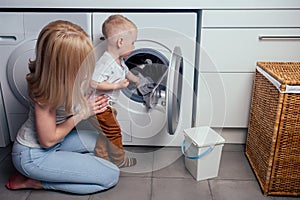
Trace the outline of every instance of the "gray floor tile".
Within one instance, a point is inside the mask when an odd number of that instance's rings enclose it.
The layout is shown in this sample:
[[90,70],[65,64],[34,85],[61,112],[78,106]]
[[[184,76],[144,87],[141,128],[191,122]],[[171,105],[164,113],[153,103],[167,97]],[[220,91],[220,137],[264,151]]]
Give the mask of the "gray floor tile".
[[130,200],[134,199],[143,200],[160,200],[164,199],[181,200],[185,199],[224,200],[245,200],[252,199],[259,200],[263,199],[280,200],[298,200],[300,197],[264,196],[257,182],[250,166],[244,154],[243,145],[225,145],[223,149],[221,161],[219,168],[219,176],[215,179],[200,181],[195,181],[185,167],[183,158],[180,148],[170,147],[166,148],[146,147],[126,147],[128,153],[138,158],[138,165],[134,167],[126,168],[121,169],[121,175],[120,180],[116,187],[106,191],[90,195],[76,195],[58,192],[42,190],[25,190],[13,191],[7,190],[4,186],[10,176],[14,174],[15,170],[11,161],[10,153],[11,147],[0,148],[0,200],[32,200],[39,199],[48,200],[52,199],[75,200]]
[[219,168],[219,172],[217,180],[218,179],[227,179],[246,180],[255,180],[255,177],[251,168],[245,156],[244,152],[231,152],[223,151],[222,153],[221,160]]
[[[160,171],[161,170],[165,171],[167,169],[174,168],[174,163],[178,164],[179,163],[184,160],[182,158],[182,153],[180,148],[178,147],[169,147],[167,148],[163,148],[156,151],[154,153],[153,169],[154,171],[153,175],[156,176],[157,172],[156,171]],[[177,166],[175,165],[176,168],[180,168],[180,166]],[[181,161],[178,161],[179,158],[181,158]],[[183,164],[182,162],[181,164]],[[181,174],[180,176],[182,176]]]
[[177,178],[193,178],[189,172],[186,168],[184,162],[184,158],[185,157],[181,156],[174,162],[168,166],[164,168],[153,172],[153,177],[158,177],[158,178],[162,177]]
[[271,199],[271,197],[264,196],[262,192],[259,187],[258,183],[255,181],[250,181],[252,180],[247,181],[241,180],[243,181],[222,180],[211,180],[209,181],[214,200],[262,200]]
[[14,174],[16,172],[15,168],[14,168],[12,163],[11,158],[12,157],[8,156],[0,163],[0,183],[3,184],[7,182],[10,176]]
[[31,190],[23,190],[13,191],[6,189],[5,185],[3,184],[5,183],[0,183],[0,199],[3,200],[27,200],[27,199],[30,194]]
[[91,196],[90,200],[143,200],[150,200],[151,196],[151,178],[142,177],[120,177],[119,183],[113,188],[107,191],[91,195]]
[[32,191],[27,200],[88,200],[90,196],[91,195],[79,195],[63,193],[55,191],[37,190],[32,190]]
[[166,178],[154,178],[153,180],[153,184],[152,199],[150,200],[162,200],[166,199],[175,200],[192,200],[199,199],[208,200],[212,200],[212,196],[207,181],[202,181],[198,182],[193,179],[178,179],[174,178],[170,179]]
[[223,149],[221,150],[226,151],[234,151],[241,152],[245,151],[245,145],[243,144],[224,144]]

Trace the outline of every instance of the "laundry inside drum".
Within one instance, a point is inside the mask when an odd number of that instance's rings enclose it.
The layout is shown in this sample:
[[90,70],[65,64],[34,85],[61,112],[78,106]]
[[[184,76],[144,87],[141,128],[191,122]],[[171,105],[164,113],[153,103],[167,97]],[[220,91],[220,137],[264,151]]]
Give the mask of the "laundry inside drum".
[[157,96],[164,98],[165,95],[167,77],[168,61],[163,55],[158,52],[154,50],[145,49],[137,52],[133,52],[125,61],[126,64],[131,72],[140,78],[140,84],[137,88],[133,83],[129,83],[128,87],[122,90],[125,95],[129,98],[137,102],[143,103],[147,105],[150,102],[147,102],[147,96],[149,97],[150,93],[155,89]]

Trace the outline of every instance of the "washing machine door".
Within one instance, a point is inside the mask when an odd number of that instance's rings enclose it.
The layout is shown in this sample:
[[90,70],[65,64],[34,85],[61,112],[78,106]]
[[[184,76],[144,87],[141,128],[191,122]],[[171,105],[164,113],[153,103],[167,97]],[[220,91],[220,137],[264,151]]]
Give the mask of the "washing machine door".
[[[167,89],[166,101],[167,121],[167,125],[168,133],[172,135],[174,134],[177,128],[179,120],[180,112],[180,103],[181,105],[183,79],[182,75],[183,69],[183,60],[181,51],[180,47],[176,46],[173,51],[171,57],[169,64],[168,70]],[[190,98],[192,97],[188,97],[186,98]]]

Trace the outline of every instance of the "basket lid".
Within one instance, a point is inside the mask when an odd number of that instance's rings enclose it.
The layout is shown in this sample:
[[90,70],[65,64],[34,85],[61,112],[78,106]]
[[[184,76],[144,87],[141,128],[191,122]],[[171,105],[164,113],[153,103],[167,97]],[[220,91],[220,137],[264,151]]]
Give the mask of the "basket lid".
[[300,62],[257,62],[257,66],[258,66],[268,73],[274,78],[282,84],[293,85],[300,85]]
[[185,136],[189,137],[197,147],[203,147],[220,144],[224,144],[225,140],[224,138],[220,136],[217,132],[211,129],[210,127],[206,126],[200,126],[202,127],[197,127],[189,128],[184,130]]

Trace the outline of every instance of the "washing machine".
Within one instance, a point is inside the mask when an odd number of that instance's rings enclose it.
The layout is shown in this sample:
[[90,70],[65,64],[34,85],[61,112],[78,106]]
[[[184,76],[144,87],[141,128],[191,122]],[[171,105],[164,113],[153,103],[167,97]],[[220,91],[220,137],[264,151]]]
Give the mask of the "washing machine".
[[146,97],[140,94],[131,84],[126,88],[122,90],[119,99],[112,105],[117,111],[117,119],[122,130],[123,142],[126,145],[176,146],[179,146],[183,140],[183,130],[192,126],[192,119],[194,92],[193,93],[197,26],[197,13],[191,12],[122,12],[116,13],[109,12],[105,13],[93,13],[92,19],[93,41],[95,47],[97,60],[105,50],[105,40],[102,34],[101,26],[105,19],[113,14],[120,14],[126,17],[135,23],[138,29],[138,36],[135,45],[135,50],[124,60],[129,69],[134,73],[142,78],[151,79],[150,83],[154,83]]
[[[27,85],[25,79],[25,75],[29,72],[28,67],[28,61],[35,58],[34,50],[38,34],[43,27],[50,22],[58,19],[71,21],[79,25],[91,36],[91,13],[55,13],[51,12],[47,13],[15,12],[0,12],[0,53],[1,57],[0,62],[0,70],[1,68],[0,79],[1,89],[0,93],[1,100],[0,98],[1,113],[1,118],[0,145],[5,146],[12,141],[14,141],[17,131],[27,118],[28,108],[28,102]],[[1,111],[5,109],[5,113]]]

